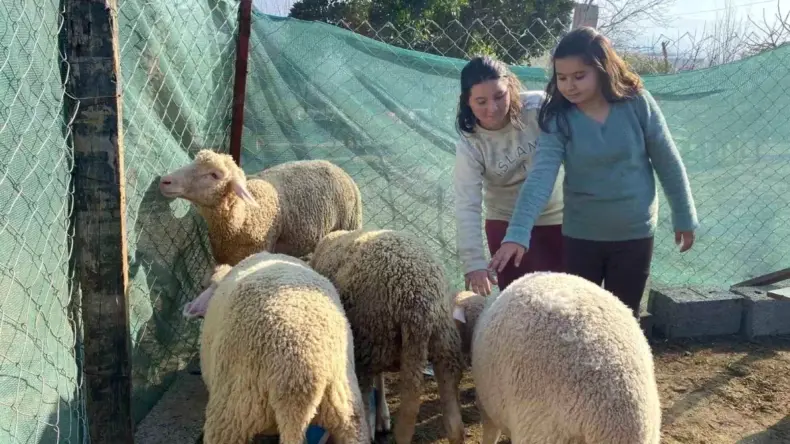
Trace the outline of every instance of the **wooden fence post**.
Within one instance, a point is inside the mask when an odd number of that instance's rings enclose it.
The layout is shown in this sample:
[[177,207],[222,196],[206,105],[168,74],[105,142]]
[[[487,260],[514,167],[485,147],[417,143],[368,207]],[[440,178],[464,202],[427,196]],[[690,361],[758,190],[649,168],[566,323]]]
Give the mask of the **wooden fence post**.
[[131,348],[127,298],[128,266],[125,215],[125,188],[123,158],[120,69],[117,16],[118,0],[63,0],[65,20],[65,50],[69,66],[66,82],[68,116],[74,116],[72,130],[74,165],[72,176],[74,194],[73,233],[73,262],[76,292],[81,292],[82,318],[84,337],[84,356],[83,373],[89,435],[92,444],[133,444],[133,421],[131,413]]

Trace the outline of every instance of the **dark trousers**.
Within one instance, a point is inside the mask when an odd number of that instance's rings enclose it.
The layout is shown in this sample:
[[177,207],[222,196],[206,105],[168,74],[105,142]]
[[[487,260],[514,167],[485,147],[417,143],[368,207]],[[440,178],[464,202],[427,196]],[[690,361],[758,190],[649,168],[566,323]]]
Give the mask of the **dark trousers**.
[[[563,244],[562,225],[549,225],[547,226],[535,226],[532,231],[529,249],[523,257],[519,267],[515,267],[512,259],[507,265],[503,271],[497,274],[498,286],[501,292],[513,281],[530,272],[543,271],[550,271],[561,272],[563,268]],[[508,227],[508,222],[499,220],[485,220],[485,229],[490,253],[492,257],[500,247]]]
[[564,240],[565,254],[565,271],[570,274],[577,275],[604,287],[616,296],[632,310],[637,318],[639,317],[639,307],[650,271],[654,241],[653,237],[624,241],[594,241],[571,238],[566,236]]

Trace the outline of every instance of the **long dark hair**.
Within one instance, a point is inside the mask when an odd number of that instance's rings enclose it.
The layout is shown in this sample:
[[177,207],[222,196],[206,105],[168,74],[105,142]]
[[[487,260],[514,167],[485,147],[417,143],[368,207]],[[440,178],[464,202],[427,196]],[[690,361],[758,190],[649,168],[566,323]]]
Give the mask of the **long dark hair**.
[[470,60],[461,71],[460,82],[461,90],[456,121],[457,129],[463,133],[474,133],[478,122],[469,104],[470,93],[472,86],[491,80],[497,80],[501,78],[507,78],[510,97],[509,118],[514,127],[522,129],[523,125],[520,119],[522,104],[519,95],[523,85],[504,63],[488,56],[479,56]]
[[603,96],[610,103],[618,102],[632,98],[639,93],[643,86],[642,80],[616,52],[607,38],[590,27],[580,27],[573,30],[564,36],[557,46],[552,57],[552,75],[546,87],[547,100],[543,104],[539,113],[539,126],[545,132],[552,132],[549,123],[553,118],[557,118],[558,128],[566,137],[570,138],[570,131],[565,110],[571,107],[571,103],[560,93],[557,87],[556,60],[568,57],[577,56],[581,58],[584,63],[595,68],[598,72]]

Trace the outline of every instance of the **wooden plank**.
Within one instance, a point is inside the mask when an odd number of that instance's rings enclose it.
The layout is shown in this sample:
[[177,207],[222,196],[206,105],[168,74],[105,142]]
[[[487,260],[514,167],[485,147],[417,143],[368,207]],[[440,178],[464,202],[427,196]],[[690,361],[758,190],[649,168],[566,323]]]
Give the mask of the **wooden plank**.
[[73,117],[72,136],[74,156],[73,183],[74,190],[73,229],[74,237],[72,263],[75,274],[75,297],[81,298],[84,341],[83,373],[89,435],[92,444],[133,444],[133,423],[131,411],[131,348],[127,298],[128,268],[125,214],[125,185],[124,176],[119,52],[117,18],[117,0],[64,0],[65,37],[64,44],[69,67],[66,73],[67,113]]
[[790,279],[790,268],[786,268],[781,270],[756,277],[750,279],[733,285],[731,288],[744,287],[757,287],[775,284],[782,281]]

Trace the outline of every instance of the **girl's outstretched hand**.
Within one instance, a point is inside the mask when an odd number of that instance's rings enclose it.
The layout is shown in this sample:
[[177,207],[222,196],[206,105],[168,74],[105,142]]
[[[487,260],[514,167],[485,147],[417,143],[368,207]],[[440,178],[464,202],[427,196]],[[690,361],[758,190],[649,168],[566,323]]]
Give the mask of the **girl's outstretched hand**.
[[514,266],[517,267],[519,266],[523,257],[526,252],[526,248],[518,243],[512,242],[504,242],[500,247],[491,260],[489,264],[489,269],[499,273],[506,267],[511,258],[514,258]]
[[470,272],[465,275],[465,285],[467,290],[470,290],[479,295],[486,296],[490,296],[492,289],[492,285],[496,285],[497,281],[493,273],[486,269],[483,269]]
[[675,243],[680,246],[680,252],[682,253],[689,250],[693,246],[695,239],[695,235],[693,231],[677,231],[675,234]]

